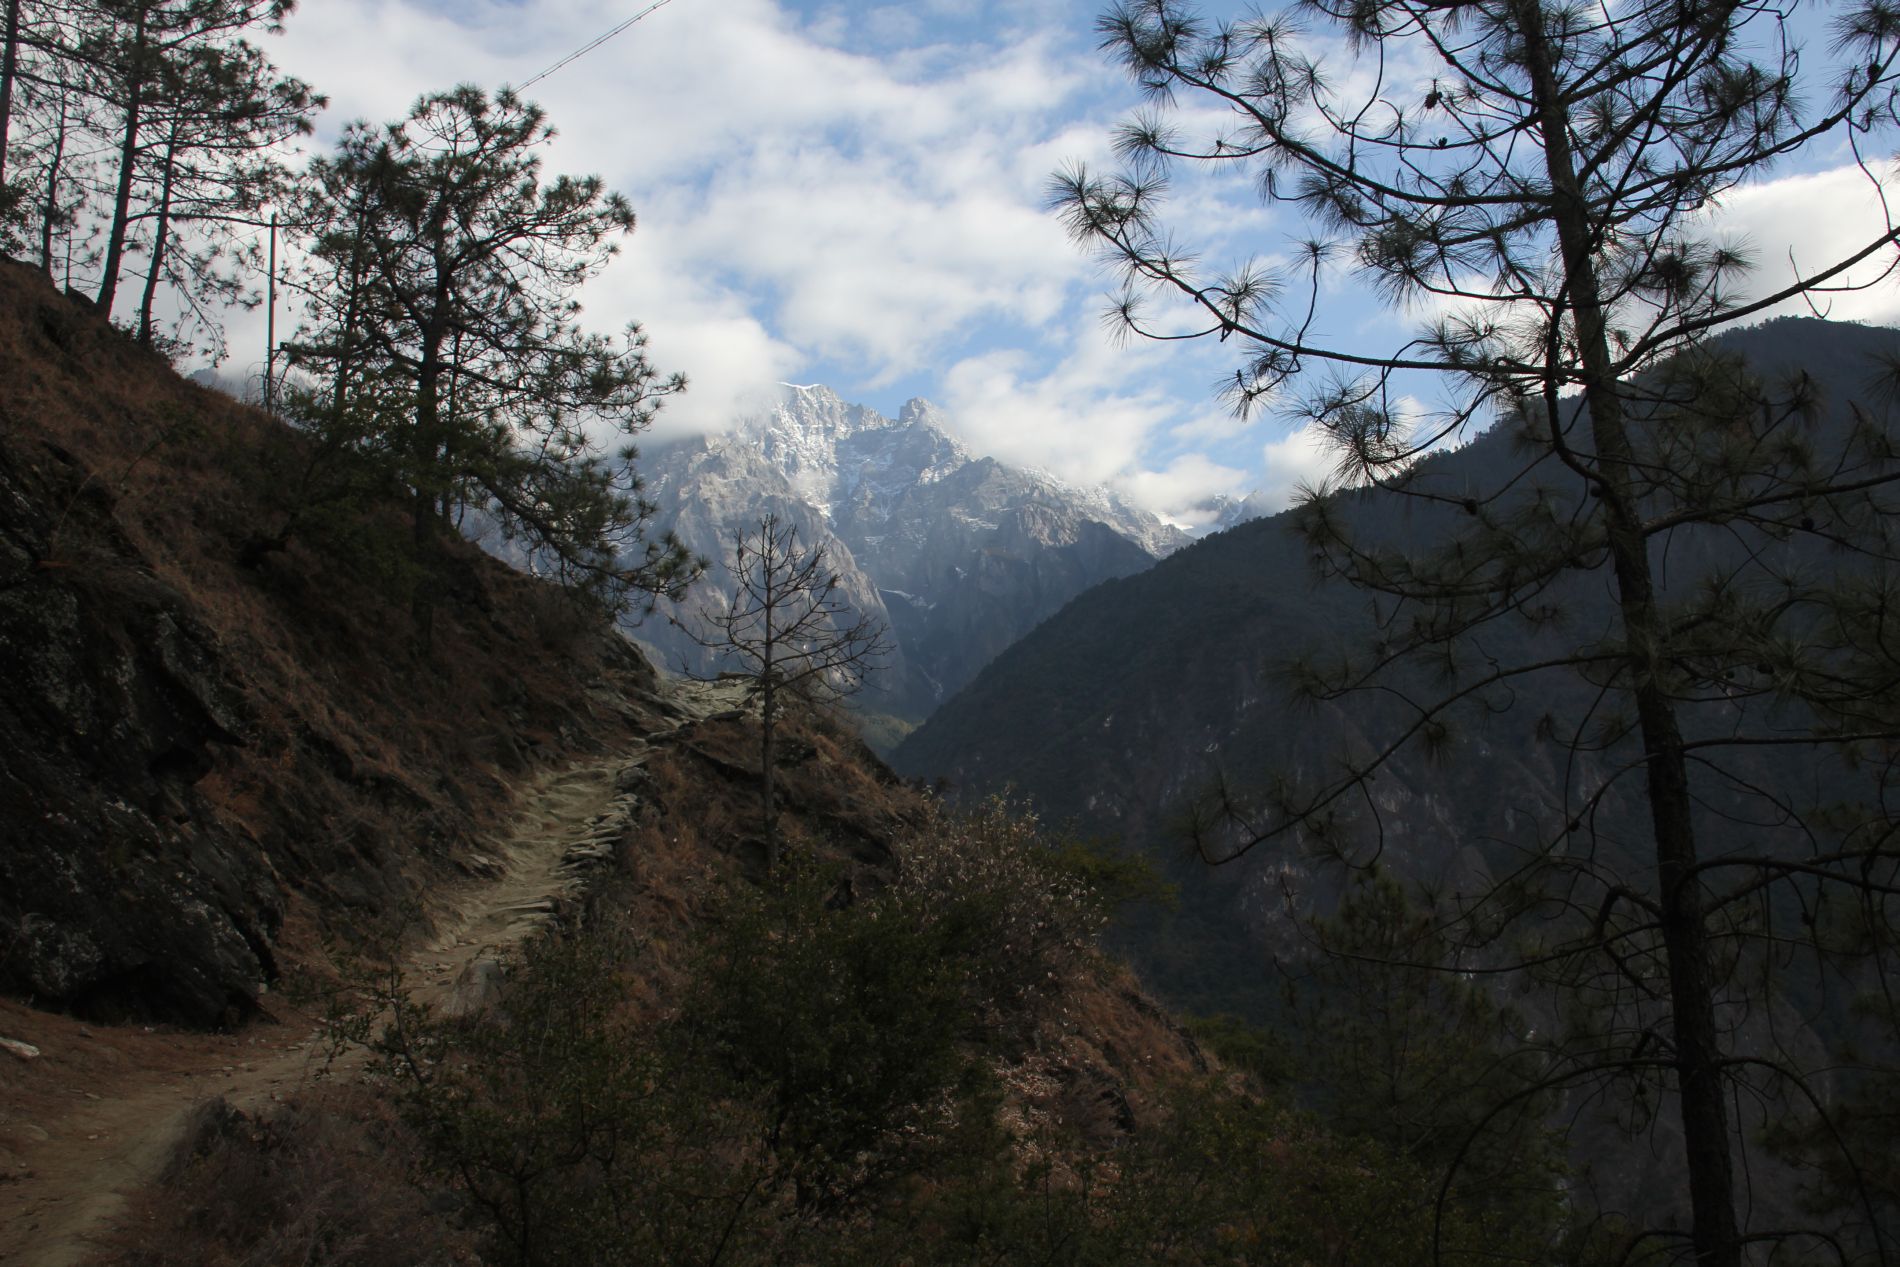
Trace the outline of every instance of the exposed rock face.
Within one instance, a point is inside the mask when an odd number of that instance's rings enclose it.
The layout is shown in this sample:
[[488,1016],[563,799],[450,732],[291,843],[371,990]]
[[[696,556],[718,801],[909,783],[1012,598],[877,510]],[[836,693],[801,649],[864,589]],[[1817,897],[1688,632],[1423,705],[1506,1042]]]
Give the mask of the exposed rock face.
[[[853,608],[886,621],[897,649],[875,681],[872,707],[915,719],[925,715],[1010,644],[1089,586],[1140,571],[1189,540],[1185,534],[1102,489],[1076,489],[1048,476],[973,456],[947,432],[940,415],[926,402],[911,400],[894,420],[844,401],[824,387],[787,387],[779,408],[724,435],[654,449],[644,462],[649,492],[662,507],[662,521],[715,566],[695,603],[710,602],[725,586],[734,536],[769,512],[798,528],[802,541],[823,546]],[[638,632],[679,665],[703,671],[712,661],[688,640],[654,620]]]
[[213,820],[195,789],[223,748],[244,744],[250,721],[213,634],[194,617],[179,594],[129,558],[90,557],[83,566],[55,566],[53,533],[100,535],[110,500],[53,450],[41,450],[35,463],[19,450],[0,448],[0,735],[0,801],[5,804],[6,839],[0,851],[0,985],[95,1012],[174,1016],[209,1024],[249,1005],[273,971],[271,942],[283,913],[273,869],[256,842]]
[[1199,531],[1206,533],[1223,531],[1274,513],[1267,494],[1262,490],[1255,489],[1241,495],[1217,494],[1202,501],[1195,509],[1209,518]]

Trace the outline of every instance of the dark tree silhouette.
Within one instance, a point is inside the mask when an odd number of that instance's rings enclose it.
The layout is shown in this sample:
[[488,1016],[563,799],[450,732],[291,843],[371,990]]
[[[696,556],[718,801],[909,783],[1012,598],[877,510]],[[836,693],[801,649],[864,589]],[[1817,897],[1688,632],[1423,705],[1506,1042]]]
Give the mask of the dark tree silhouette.
[[[1281,405],[1323,429],[1338,447],[1340,482],[1420,505],[1417,522],[1355,530],[1350,498],[1315,491],[1300,518],[1320,571],[1368,590],[1379,637],[1359,655],[1327,654],[1299,667],[1305,693],[1327,701],[1370,695],[1385,737],[1341,758],[1336,779],[1211,795],[1196,831],[1216,859],[1296,838],[1363,867],[1377,857],[1379,769],[1402,749],[1445,744],[1461,711],[1497,714],[1559,677],[1585,692],[1576,714],[1542,718],[1527,742],[1551,744],[1567,780],[1561,803],[1482,893],[1465,895],[1450,918],[1473,948],[1563,992],[1566,1034],[1547,1036],[1542,1089],[1590,1086],[1674,1097],[1688,1182],[1688,1231],[1652,1230],[1631,1252],[1738,1267],[1755,1249],[1886,1259],[1892,1248],[1864,1184],[1834,1223],[1752,1224],[1735,1164],[1754,1144],[1734,1106],[1763,1103],[1817,1119],[1837,1174],[1864,1175],[1872,1159],[1837,1120],[1828,1082],[1891,1072],[1891,1033],[1824,1060],[1743,1033],[1751,1018],[1827,995],[1826,981],[1889,1000],[1900,878],[1888,796],[1900,726],[1893,489],[1900,472],[1890,417],[1863,404],[1823,403],[1805,376],[1767,383],[1704,339],[1788,300],[1887,281],[1896,265],[1892,220],[1768,294],[1746,293],[1746,251],[1719,232],[1722,197],[1788,155],[1825,143],[1860,166],[1879,193],[1884,169],[1865,152],[1893,129],[1900,14],[1883,2],[1833,6],[1831,51],[1802,50],[1790,9],[1730,0],[1646,0],[1600,7],[1517,0],[1462,4],[1321,0],[1266,17],[1211,23],[1177,0],[1125,0],[1100,21],[1106,45],[1157,103],[1122,131],[1123,172],[1061,174],[1055,200],[1074,232],[1123,274],[1115,318],[1142,336],[1230,340],[1244,357],[1226,391],[1239,410]],[[1215,275],[1161,223],[1170,169],[1180,163],[1239,169],[1311,231],[1283,267],[1254,261]],[[1413,339],[1384,353],[1315,337],[1324,272],[1334,264],[1426,315]],[[1470,426],[1496,420],[1520,433],[1520,460],[1486,484],[1453,484],[1420,456]],[[1609,627],[1565,627],[1586,583],[1613,596]],[[1634,798],[1645,827],[1613,841],[1598,832],[1600,815]],[[1178,98],[1226,121],[1202,140],[1169,112]],[[1444,401],[1423,419],[1402,417],[1396,398],[1415,391]]]
[[310,230],[309,319],[288,357],[318,385],[301,410],[310,426],[385,458],[412,495],[418,550],[460,509],[475,507],[524,544],[529,565],[596,596],[614,610],[682,592],[698,571],[673,539],[645,537],[653,507],[641,497],[631,440],[686,380],[661,375],[647,359],[645,337],[636,325],[615,339],[582,331],[574,291],[602,268],[635,222],[631,207],[594,177],[542,179],[538,150],[553,136],[542,110],[505,92],[493,99],[466,86],[420,99],[404,120],[381,128],[352,124],[332,156],[312,164],[298,220]]

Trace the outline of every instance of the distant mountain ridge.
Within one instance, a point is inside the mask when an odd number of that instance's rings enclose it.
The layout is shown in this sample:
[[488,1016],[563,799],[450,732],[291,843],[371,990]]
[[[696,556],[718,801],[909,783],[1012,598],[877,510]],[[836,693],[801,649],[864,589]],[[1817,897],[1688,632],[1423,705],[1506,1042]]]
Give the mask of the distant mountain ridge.
[[[1393,728],[1389,702],[1372,695],[1305,708],[1292,708],[1285,665],[1295,655],[1366,644],[1376,635],[1369,597],[1341,584],[1319,582],[1291,514],[1240,522],[1179,551],[1148,572],[1092,590],[1008,650],[902,743],[891,760],[906,775],[944,779],[971,796],[1011,788],[1048,817],[1121,836],[1131,848],[1171,865],[1181,857],[1180,815],[1221,772],[1242,787],[1263,785],[1272,773],[1318,781],[1342,752],[1361,751]],[[1537,834],[1527,824],[1561,819],[1567,786],[1596,777],[1593,754],[1559,769],[1548,746],[1530,741],[1544,712],[1581,717],[1593,699],[1590,683],[1570,675],[1521,687],[1510,710],[1461,719],[1443,751],[1408,750],[1381,769],[1376,794],[1386,858],[1400,873],[1443,881],[1498,865],[1487,844]],[[1307,867],[1297,843],[1289,840],[1218,871],[1182,863],[1179,874],[1195,912],[1191,931],[1166,931],[1137,952],[1177,1004],[1217,1011],[1237,1005],[1232,990],[1245,974],[1221,962],[1255,964],[1281,930],[1285,890]],[[1900,338],[1894,330],[1789,318],[1725,336],[1723,342],[1769,377],[1800,369],[1822,385],[1827,417],[1867,387]],[[1442,540],[1461,519],[1460,499],[1504,487],[1521,468],[1513,433],[1501,427],[1454,451],[1433,454],[1421,470],[1447,497],[1434,505],[1403,504],[1374,494],[1341,494],[1338,513],[1365,539]],[[1573,632],[1615,628],[1599,579],[1576,574],[1549,589]],[[1598,837],[1640,839],[1648,821],[1619,793],[1595,809]],[[1486,636],[1500,662],[1531,662],[1541,632],[1502,624]],[[1671,583],[1692,587],[1711,548],[1684,536],[1673,545]],[[1820,545],[1796,543],[1816,567],[1835,566]]]
[[[655,527],[672,531],[713,566],[678,618],[687,623],[728,587],[733,538],[768,512],[797,527],[804,543],[823,546],[852,607],[886,622],[893,634],[894,653],[874,681],[871,708],[918,721],[971,678],[983,665],[1082,591],[1102,582],[1138,572],[1192,540],[1188,534],[1103,488],[1076,488],[1050,475],[975,455],[952,435],[940,411],[914,398],[894,418],[843,400],[827,387],[784,385],[780,402],[767,413],[743,420],[731,432],[652,447],[642,460],[648,495],[661,507]],[[637,631],[674,666],[706,671],[715,659],[678,630],[655,618]]]
[[1197,503],[1194,509],[1209,518],[1198,529],[1198,536],[1221,531],[1276,513],[1275,508],[1270,502],[1268,494],[1262,490],[1254,489],[1242,494],[1219,493]]

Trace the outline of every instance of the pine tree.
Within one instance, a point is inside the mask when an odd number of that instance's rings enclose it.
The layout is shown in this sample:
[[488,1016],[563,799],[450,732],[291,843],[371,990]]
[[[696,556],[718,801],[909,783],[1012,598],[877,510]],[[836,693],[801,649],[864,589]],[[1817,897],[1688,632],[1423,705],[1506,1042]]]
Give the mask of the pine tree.
[[[5,0],[4,14],[0,14],[0,227],[8,250],[18,252],[32,243],[34,225],[45,205],[38,168],[45,162],[56,168],[67,160],[66,143],[82,114],[73,86],[82,68],[78,55],[79,32],[90,10],[39,0]],[[56,178],[54,203],[60,204]]]
[[162,290],[176,297],[178,332],[201,339],[215,360],[222,356],[221,308],[256,302],[255,288],[242,279],[259,271],[257,230],[261,208],[281,197],[287,184],[284,143],[309,131],[311,115],[324,103],[305,83],[280,75],[248,35],[277,31],[294,6],[287,0],[7,0],[0,68],[0,219],[15,253],[34,252],[47,272],[55,272],[55,246],[63,244],[65,280],[94,288],[100,307],[112,311],[133,259],[146,259],[134,327],[142,343],[157,342]]
[[[1890,222],[1772,295],[1746,292],[1746,253],[1710,223],[1724,196],[1783,157],[1824,141],[1857,158],[1893,127],[1900,15],[1881,2],[1833,8],[1836,57],[1804,53],[1786,10],[1725,0],[1648,0],[1600,9],[1517,0],[1448,5],[1324,0],[1273,16],[1210,23],[1176,0],[1126,0],[1101,20],[1105,43],[1158,103],[1122,132],[1123,173],[1065,172],[1055,194],[1076,235],[1104,253],[1127,281],[1114,313],[1135,333],[1212,335],[1245,349],[1227,394],[1241,411],[1277,404],[1323,429],[1337,445],[1341,482],[1421,505],[1419,522],[1356,530],[1352,499],[1315,493],[1300,518],[1321,573],[1366,589],[1377,641],[1357,656],[1324,655],[1302,667],[1302,688],[1320,700],[1374,699],[1382,738],[1324,785],[1282,783],[1254,798],[1217,790],[1197,827],[1204,849],[1223,858],[1295,838],[1355,861],[1358,833],[1377,831],[1379,770],[1400,751],[1451,746],[1454,722],[1560,679],[1587,693],[1575,714],[1542,717],[1528,741],[1551,745],[1566,798],[1456,920],[1473,951],[1559,992],[1569,1042],[1550,1040],[1547,1087],[1674,1097],[1691,1209],[1683,1248],[1703,1267],[1739,1267],[1751,1244],[1883,1255],[1888,1235],[1870,1216],[1858,1226],[1751,1227],[1736,1163],[1755,1143],[1730,1106],[1758,1101],[1829,1119],[1826,1077],[1798,1043],[1763,1046],[1742,1034],[1745,1018],[1822,996],[1827,979],[1859,988],[1889,966],[1900,872],[1884,806],[1900,726],[1893,492],[1900,466],[1889,416],[1861,401],[1825,409],[1809,379],[1767,383],[1705,340],[1786,300],[1884,279],[1900,234]],[[1285,267],[1253,262],[1217,276],[1161,224],[1170,167],[1183,163],[1242,169],[1310,228]],[[1335,263],[1427,316],[1410,342],[1385,354],[1315,336],[1323,276]],[[1453,484],[1422,454],[1492,419],[1518,433],[1520,461],[1482,485]],[[1564,611],[1592,575],[1613,598],[1612,628],[1567,629]],[[1167,111],[1177,97],[1222,113],[1227,127],[1200,142]],[[1647,821],[1637,841],[1600,837],[1599,818],[1632,797]],[[1846,1133],[1826,1131],[1843,1174],[1865,1169]],[[1398,397],[1443,394],[1443,412],[1409,420]],[[1800,765],[1794,777],[1762,765],[1765,752]]]
[[614,609],[681,592],[697,572],[688,554],[671,538],[642,539],[653,507],[641,497],[630,438],[646,427],[664,398],[685,388],[683,376],[662,376],[647,359],[645,335],[634,325],[617,339],[583,331],[574,292],[607,263],[635,219],[629,205],[594,177],[542,179],[539,149],[553,136],[542,110],[505,92],[493,98],[466,86],[421,98],[404,120],[387,126],[351,125],[333,155],[311,164],[297,219],[310,229],[309,321],[288,351],[290,363],[318,384],[302,411],[308,425],[382,454],[412,499],[414,537],[419,552],[462,510],[479,510],[524,545],[530,565],[594,595]]
[[[88,88],[107,105],[113,120],[112,142],[116,160],[96,304],[109,314],[113,309],[135,221],[140,217],[135,194],[154,161],[176,150],[168,146],[167,108],[219,81],[211,66],[243,67],[269,78],[269,64],[242,43],[241,34],[252,29],[277,31],[295,0],[97,0],[97,20],[86,28],[76,53],[88,71]],[[222,104],[237,115],[273,90],[271,86],[228,79],[218,85],[240,95]],[[287,80],[282,87],[305,111],[315,107],[306,88]]]
[[135,324],[138,339],[149,346],[155,339],[156,302],[162,284],[168,282],[190,318],[213,339],[214,360],[222,350],[216,309],[235,303],[256,303],[256,290],[241,279],[263,272],[263,237],[257,231],[267,207],[287,195],[292,181],[279,156],[286,141],[311,131],[310,116],[325,103],[298,79],[278,77],[262,52],[244,41],[194,48],[171,61],[150,115],[152,142],[143,206],[129,217],[143,239],[146,264]]
[[733,659],[751,683],[760,705],[760,817],[769,870],[777,871],[781,854],[775,791],[778,729],[789,698],[835,699],[853,694],[890,650],[882,624],[852,611],[840,592],[838,575],[830,568],[823,546],[805,547],[795,527],[768,513],[734,540],[732,567],[733,589],[699,631],[687,631],[701,646]]

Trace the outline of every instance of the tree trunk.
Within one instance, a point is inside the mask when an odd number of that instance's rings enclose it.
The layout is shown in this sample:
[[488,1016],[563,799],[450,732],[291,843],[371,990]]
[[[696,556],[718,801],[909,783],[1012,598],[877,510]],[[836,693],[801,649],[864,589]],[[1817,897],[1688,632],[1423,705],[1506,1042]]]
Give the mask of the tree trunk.
[[413,465],[412,542],[418,572],[412,596],[412,611],[419,649],[426,655],[431,651],[434,607],[434,586],[428,563],[428,548],[433,537],[435,500],[432,487],[435,472],[438,399],[441,371],[439,337],[426,338],[417,378],[416,420],[411,446],[411,460]]
[[133,46],[127,79],[127,100],[120,146],[120,167],[100,289],[96,302],[100,310],[109,317],[113,306],[128,231],[131,194],[136,174],[139,132],[143,122],[142,113],[145,99],[148,7],[142,3],[138,9]]
[[769,529],[762,533],[760,564],[763,599],[761,606],[763,640],[761,658],[761,766],[760,783],[762,824],[766,840],[768,873],[776,874],[780,861],[780,845],[777,833],[774,778],[774,746],[777,705],[776,660],[777,634],[773,627],[779,595],[777,591],[779,561],[773,533]]
[[1563,105],[1558,99],[1538,2],[1525,0],[1517,6],[1554,199],[1553,210],[1584,373],[1584,402],[1588,410],[1618,594],[1647,773],[1664,946],[1669,968],[1674,1051],[1693,1221],[1693,1246],[1698,1267],[1741,1267],[1727,1108],[1723,1093],[1721,1045],[1716,1025],[1712,955],[1696,861],[1691,799],[1679,720],[1665,685],[1664,623],[1658,610],[1646,538],[1641,530],[1637,479],[1621,394],[1613,371],[1583,192],[1576,174]]
[[173,191],[178,127],[174,121],[167,144],[161,182],[161,194],[149,264],[139,307],[137,340],[143,346],[150,347],[152,343],[152,313],[160,275],[162,271],[169,228],[169,217]]
[[459,446],[455,443],[459,434],[459,397],[464,331],[458,321],[453,338],[447,374],[446,405],[439,422],[441,440],[438,449],[438,459],[445,476],[438,491],[437,514],[445,524],[454,524],[456,473],[459,469]]
[[41,235],[41,267],[48,277],[52,277],[54,223],[58,215],[58,186],[66,141],[69,103],[62,81],[60,101],[60,111],[54,149],[48,165],[45,205],[43,209]]
[[765,838],[768,872],[775,874],[779,867],[781,853],[776,824],[775,787],[774,775],[776,690],[768,680],[762,691],[760,794],[761,800],[761,818]]
[[428,315],[419,332],[421,345],[416,380],[415,425],[411,443],[413,467],[413,541],[419,573],[411,603],[420,646],[426,655],[431,647],[435,592],[426,552],[435,532],[437,509],[436,485],[441,473],[441,395],[444,370],[443,349],[456,278],[446,258],[445,238],[452,207],[439,196],[424,229],[432,245],[433,277]]
[[346,414],[349,373],[353,363],[358,329],[359,308],[364,269],[363,253],[368,227],[369,192],[366,186],[359,196],[355,214],[354,235],[351,247],[351,265],[346,293],[341,342],[332,392],[332,414],[339,428]]
[[455,368],[444,361],[444,344],[452,324],[456,279],[452,265],[447,261],[445,244],[448,222],[452,209],[446,199],[439,198],[424,229],[432,245],[434,271],[427,318],[419,332],[421,345],[417,371],[416,423],[412,444],[414,462],[415,516],[414,530],[417,546],[423,545],[431,535],[438,512],[437,485],[447,482],[442,478],[443,438],[442,412],[443,376]]
[[435,516],[435,484],[439,452],[439,422],[442,367],[439,336],[426,336],[417,372],[416,420],[411,446],[413,466],[414,508],[414,539],[419,546],[429,538]]
[[0,57],[0,188],[5,185],[13,97],[18,65],[19,29],[22,0],[8,0],[4,36],[4,53]]

